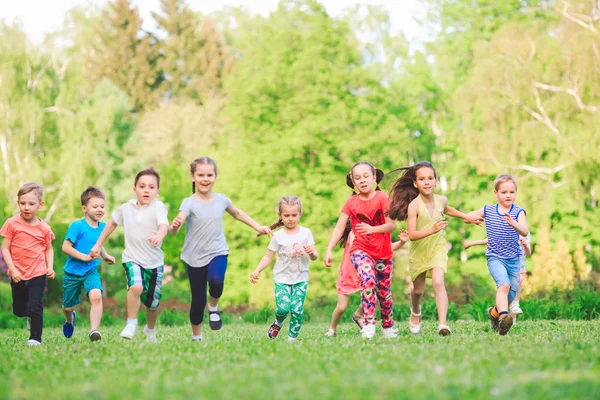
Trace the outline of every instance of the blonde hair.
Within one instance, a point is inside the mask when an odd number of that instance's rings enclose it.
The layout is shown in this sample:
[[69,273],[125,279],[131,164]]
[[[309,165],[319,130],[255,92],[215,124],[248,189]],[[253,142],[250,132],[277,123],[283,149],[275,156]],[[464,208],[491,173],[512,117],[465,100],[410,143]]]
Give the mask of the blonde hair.
[[33,191],[36,191],[38,199],[41,202],[43,198],[43,187],[40,185],[34,182],[30,182],[25,184],[21,186],[18,192],[18,198]]
[[494,181],[494,189],[497,191],[500,185],[505,182],[512,181],[515,187],[515,190],[517,190],[517,184],[516,180],[512,175],[508,174],[502,174],[497,177]]
[[[303,213],[303,209],[301,201],[299,197],[295,196],[282,196],[279,200],[276,210],[278,214],[282,214],[281,213],[282,206],[292,206],[297,205],[301,215]],[[277,222],[269,226],[270,229],[273,230],[278,228],[284,225],[281,217]]]

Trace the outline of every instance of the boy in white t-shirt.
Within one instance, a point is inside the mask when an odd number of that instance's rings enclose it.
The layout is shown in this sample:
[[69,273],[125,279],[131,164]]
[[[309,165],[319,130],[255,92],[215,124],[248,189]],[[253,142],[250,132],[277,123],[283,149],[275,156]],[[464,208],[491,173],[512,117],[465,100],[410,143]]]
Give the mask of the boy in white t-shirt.
[[122,260],[127,280],[128,291],[127,298],[127,323],[120,336],[127,339],[132,339],[135,334],[137,326],[137,317],[141,302],[146,306],[147,324],[144,331],[148,341],[156,342],[155,326],[158,315],[158,308],[162,294],[162,281],[164,274],[164,255],[160,247],[163,239],[168,232],[169,225],[166,206],[157,199],[160,183],[160,176],[152,167],[139,172],[136,176],[133,189],[137,198],[129,201],[113,212],[112,219],[106,226],[97,242],[90,252],[90,256],[98,257],[103,243],[118,225],[123,225],[124,229],[125,248],[122,254]]
[[289,312],[290,321],[288,341],[296,341],[302,323],[304,304],[308,282],[308,263],[317,259],[318,255],[314,245],[314,239],[310,229],[297,225],[302,214],[302,205],[300,199],[294,196],[285,196],[280,199],[278,206],[279,221],[269,228],[274,229],[280,226],[285,227],[274,234],[269,244],[267,252],[251,275],[250,279],[252,283],[257,283],[260,272],[269,265],[277,252],[277,258],[273,271],[273,276],[275,283],[276,319],[269,328],[268,337],[275,340]]

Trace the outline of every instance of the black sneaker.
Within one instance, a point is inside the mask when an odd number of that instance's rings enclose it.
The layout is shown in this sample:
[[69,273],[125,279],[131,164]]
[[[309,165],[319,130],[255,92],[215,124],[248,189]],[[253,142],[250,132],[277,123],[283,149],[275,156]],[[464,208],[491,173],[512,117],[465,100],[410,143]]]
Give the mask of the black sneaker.
[[275,339],[278,335],[279,332],[281,328],[277,323],[277,321],[276,321],[269,327],[268,332],[268,337],[271,339]]
[[[209,311],[209,327],[210,325],[211,330],[220,330],[222,327],[222,321],[220,317],[221,312],[219,311]],[[216,315],[220,318],[216,321],[213,321],[210,317],[212,315]]]
[[89,333],[89,337],[92,342],[101,340],[102,338],[102,336],[98,330],[94,330]]
[[513,319],[512,315],[508,314],[505,314],[505,316],[499,320],[499,324],[498,331],[500,335],[506,335],[509,331],[511,328],[513,324]]
[[493,307],[489,307],[487,310],[487,314],[490,320],[491,324],[491,326],[494,332],[498,332],[499,326],[499,318],[492,315],[491,310],[492,312]]

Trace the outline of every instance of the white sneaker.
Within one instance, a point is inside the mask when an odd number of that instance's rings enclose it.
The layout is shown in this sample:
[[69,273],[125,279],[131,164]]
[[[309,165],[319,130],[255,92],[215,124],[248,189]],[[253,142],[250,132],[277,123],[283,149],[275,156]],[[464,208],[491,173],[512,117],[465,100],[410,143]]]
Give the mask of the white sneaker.
[[370,325],[365,325],[361,331],[362,335],[362,338],[369,339],[373,338],[375,336],[376,330],[376,326],[374,325],[368,324]]
[[388,328],[382,328],[382,333],[384,338],[394,338],[398,337],[397,331],[399,329],[392,327]]
[[29,339],[27,343],[28,345],[29,346],[38,346],[42,344],[40,342],[36,340],[30,339],[30,341]]
[[121,337],[128,339],[132,339],[134,336],[136,332],[137,325],[133,324],[127,324],[120,334]]
[[288,342],[292,342],[297,341],[297,338],[289,337],[288,335]]
[[327,330],[325,334],[326,337],[334,337],[336,335],[336,331],[335,330],[330,328],[330,329]]
[[155,330],[151,330],[146,326],[143,331],[146,336],[146,341],[149,342],[155,343],[158,342],[156,335]]
[[520,304],[517,302],[513,302],[510,307],[510,310],[512,314],[516,315],[523,314],[523,312],[521,308],[520,309]]

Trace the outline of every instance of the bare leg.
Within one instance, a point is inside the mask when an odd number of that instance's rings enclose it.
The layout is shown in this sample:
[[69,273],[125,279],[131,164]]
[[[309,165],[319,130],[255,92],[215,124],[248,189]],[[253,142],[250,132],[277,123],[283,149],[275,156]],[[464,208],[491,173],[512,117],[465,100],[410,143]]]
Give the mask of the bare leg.
[[505,284],[498,287],[496,295],[496,308],[499,313],[508,311],[508,294],[510,289],[510,285],[509,284]]
[[[419,314],[421,310],[420,306],[421,298],[424,292],[426,272],[424,272],[417,276],[413,283],[413,288],[411,292],[412,309],[414,313]],[[411,315],[410,319],[411,325],[419,325],[421,318],[419,317],[415,317]]]
[[92,289],[89,293],[89,299],[91,304],[90,313],[90,331],[98,330],[103,313],[102,292],[98,289]]
[[149,329],[154,329],[155,327],[158,315],[158,310],[152,310],[148,309],[146,310],[147,320],[147,324],[146,324]]
[[140,296],[143,291],[143,287],[140,285],[132,285],[128,290],[126,302],[128,319],[137,319],[138,314],[140,306]]
[[447,293],[444,282],[444,270],[441,268],[433,268],[431,271],[433,287],[435,291],[436,303],[437,311],[438,313],[439,325],[446,325],[447,321],[448,302],[448,298]]
[[346,295],[338,294],[338,299],[336,307],[333,312],[332,316],[332,320],[329,328],[335,331],[340,321],[342,316],[347,309],[348,301],[348,296]]
[[71,307],[65,308],[63,305],[63,312],[65,316],[66,322],[72,324],[73,322],[73,312],[75,308],[76,307]]

